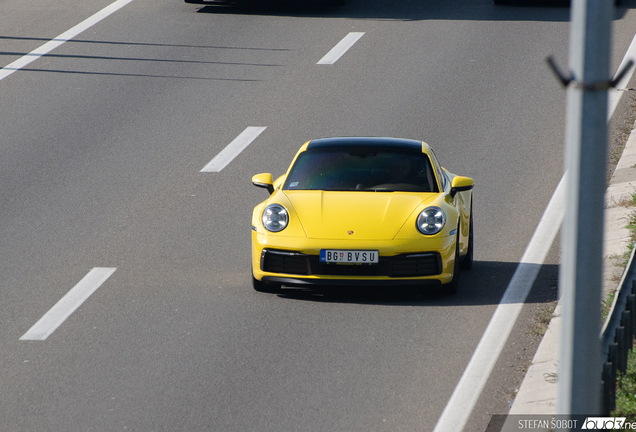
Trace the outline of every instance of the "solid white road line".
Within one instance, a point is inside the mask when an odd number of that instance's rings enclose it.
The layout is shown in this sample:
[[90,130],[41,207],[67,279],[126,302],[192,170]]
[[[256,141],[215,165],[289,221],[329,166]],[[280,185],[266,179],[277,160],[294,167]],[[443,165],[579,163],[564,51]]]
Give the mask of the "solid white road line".
[[118,0],[65,32],[48,42],[8,65],[0,69],[0,80],[1,80],[19,70],[68,41],[128,4],[134,0]]
[[35,324],[19,340],[44,340],[51,334],[87,299],[116,271],[116,268],[103,268],[95,267],[84,278],[61,299]]
[[[617,85],[617,89],[610,89],[608,93],[608,122],[611,117],[620,99],[625,92],[625,88],[631,79],[635,70],[633,66],[632,68],[622,79]],[[626,53],[616,72],[620,72],[630,59],[636,59],[636,35],[635,35]]]
[[224,168],[237,156],[255,140],[267,127],[247,127],[242,133],[229,144],[199,172],[219,172]]
[[550,248],[560,228],[565,213],[565,177],[563,177],[550,201],[526,250],[495,312],[458,384],[455,389],[433,432],[455,432],[462,431],[504,346],[523,305]]
[[363,32],[351,32],[346,36],[323,57],[317,64],[325,64],[329,65],[333,64],[347,51],[366,33]]
[[[463,430],[502,350],[523,305],[559,229],[560,229],[565,213],[566,174],[565,173],[556,189],[518,266],[489,324],[436,425],[433,432],[455,432]],[[612,116],[624,91],[611,90],[608,95],[608,121]],[[628,60],[636,57],[636,34],[618,69],[619,72]],[[624,87],[630,80],[634,70],[633,68],[621,81],[618,85]]]

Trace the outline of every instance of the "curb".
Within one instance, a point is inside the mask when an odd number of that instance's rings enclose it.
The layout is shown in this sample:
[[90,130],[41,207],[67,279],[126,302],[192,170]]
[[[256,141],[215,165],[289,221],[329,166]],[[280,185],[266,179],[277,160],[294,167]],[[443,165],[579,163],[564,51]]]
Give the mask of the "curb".
[[[616,289],[623,272],[621,264],[625,262],[625,254],[631,241],[631,231],[626,228],[631,214],[636,210],[632,207],[628,207],[626,203],[633,203],[632,195],[636,192],[636,130],[632,130],[605,194],[605,211],[603,257],[603,300]],[[556,308],[548,327],[509,411],[508,415],[557,415],[557,388],[559,348],[559,340],[561,328],[560,302]]]

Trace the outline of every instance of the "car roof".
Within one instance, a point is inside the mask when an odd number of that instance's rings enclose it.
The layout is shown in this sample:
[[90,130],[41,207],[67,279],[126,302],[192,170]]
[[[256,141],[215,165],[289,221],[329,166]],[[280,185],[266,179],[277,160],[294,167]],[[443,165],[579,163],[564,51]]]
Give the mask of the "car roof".
[[372,148],[388,148],[423,153],[423,142],[418,140],[383,137],[335,137],[333,138],[327,138],[315,139],[308,142],[306,149],[337,148],[365,147]]

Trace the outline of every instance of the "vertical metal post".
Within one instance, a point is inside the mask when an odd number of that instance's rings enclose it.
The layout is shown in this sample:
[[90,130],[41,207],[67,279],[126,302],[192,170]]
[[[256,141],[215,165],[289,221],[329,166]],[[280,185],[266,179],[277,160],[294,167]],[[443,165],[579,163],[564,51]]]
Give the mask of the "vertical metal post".
[[607,85],[609,76],[612,0],[571,0],[570,69],[574,83],[568,87],[565,164],[567,180],[566,212],[562,230],[562,258],[559,283],[561,292],[562,324],[558,383],[557,413],[565,415],[599,415],[601,411],[601,382],[600,311],[602,283],[602,250],[606,169],[607,123]]

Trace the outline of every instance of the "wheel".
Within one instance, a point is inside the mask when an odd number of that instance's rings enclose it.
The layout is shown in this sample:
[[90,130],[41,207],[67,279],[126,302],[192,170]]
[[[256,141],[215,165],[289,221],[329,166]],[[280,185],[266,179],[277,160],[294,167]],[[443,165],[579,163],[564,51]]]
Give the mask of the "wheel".
[[253,289],[259,292],[272,293],[276,293],[280,292],[281,286],[277,284],[271,284],[263,282],[258,280],[253,276],[252,281]]
[[472,204],[471,206],[471,212],[469,222],[468,250],[466,255],[462,259],[461,264],[461,268],[465,270],[471,269],[473,265],[473,251],[474,247],[473,232],[473,221]]
[[455,256],[453,272],[453,277],[451,281],[447,284],[443,286],[444,293],[448,295],[453,295],[457,294],[459,286],[460,263],[459,256],[459,228],[456,239]]

